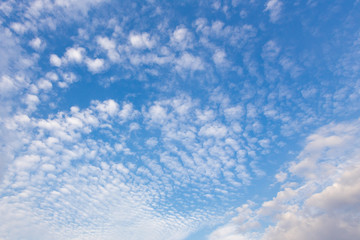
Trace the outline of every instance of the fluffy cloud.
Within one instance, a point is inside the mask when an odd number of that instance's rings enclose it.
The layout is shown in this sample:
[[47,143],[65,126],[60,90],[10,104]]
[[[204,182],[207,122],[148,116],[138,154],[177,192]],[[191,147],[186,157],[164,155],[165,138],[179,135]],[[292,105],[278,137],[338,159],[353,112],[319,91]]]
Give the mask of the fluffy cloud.
[[[328,239],[356,239],[360,237],[359,223],[358,223],[360,204],[358,200],[360,196],[360,160],[359,142],[353,140],[360,136],[360,119],[354,122],[339,124],[332,124],[322,127],[314,134],[308,137],[306,146],[297,158],[301,160],[292,164],[288,170],[293,174],[304,179],[303,183],[298,186],[281,190],[272,200],[264,202],[261,207],[257,209],[253,206],[247,211],[241,210],[240,214],[224,226],[219,228],[210,235],[210,239],[290,239],[294,240],[307,239],[323,240]],[[262,234],[260,222],[271,216],[273,223],[268,225],[263,225],[264,232]],[[285,182],[287,173],[282,172],[276,175],[279,182]],[[242,218],[252,223],[248,226],[237,219]]]
[[[314,1],[289,5],[287,24],[268,24],[278,22],[285,13],[285,2],[281,0],[267,0],[264,7],[253,1],[242,0],[161,4],[157,1],[147,1],[141,4],[130,1],[95,0],[39,0],[27,1],[3,0],[0,4],[0,102],[0,153],[0,239],[119,239],[167,239],[204,238],[204,232],[235,215],[228,224],[221,226],[207,237],[211,239],[291,239],[358,238],[359,183],[358,121],[349,122],[359,113],[360,88],[358,56],[359,49],[358,4],[318,4]],[[313,129],[335,119],[349,119],[348,123],[327,125],[310,134]],[[318,16],[319,11],[327,16],[326,21]],[[269,18],[254,18],[265,13]],[[304,147],[301,153],[297,152],[299,144]]]
[[98,73],[104,70],[105,68],[105,62],[104,60],[99,58],[93,59],[88,58],[85,60],[86,66],[87,64],[88,70],[92,73]]
[[129,36],[129,40],[131,45],[136,48],[146,48],[150,49],[154,47],[156,43],[155,39],[151,38],[149,34],[147,33],[140,33],[142,34],[136,33],[131,33]]
[[84,59],[85,53],[85,49],[81,47],[74,47],[72,48],[68,48],[65,53],[64,56],[65,61],[72,63],[73,62],[78,63],[82,63]]
[[120,56],[118,52],[117,53],[116,45],[115,41],[106,37],[98,37],[97,39],[97,43],[101,46],[100,47],[107,51],[107,54],[110,60],[114,62],[120,60]]
[[55,54],[51,54],[50,57],[50,62],[53,66],[60,67],[62,65],[62,61],[61,58],[60,58]]
[[204,69],[204,65],[203,62],[200,57],[194,56],[186,52],[180,57],[180,58],[176,60],[176,67],[175,67],[178,71],[187,70],[194,70],[192,71],[198,70],[202,70]]
[[29,44],[32,48],[36,50],[40,50],[44,45],[43,41],[39,38],[37,37],[33,39],[29,42]]

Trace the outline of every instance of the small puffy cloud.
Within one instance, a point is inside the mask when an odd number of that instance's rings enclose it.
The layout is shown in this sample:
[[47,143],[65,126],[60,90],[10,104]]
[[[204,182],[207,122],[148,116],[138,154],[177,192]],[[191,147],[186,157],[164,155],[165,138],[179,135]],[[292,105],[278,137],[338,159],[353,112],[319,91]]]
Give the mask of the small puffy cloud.
[[163,107],[159,105],[154,105],[150,107],[148,112],[149,118],[150,118],[152,122],[160,123],[164,122],[167,118],[167,110]]
[[38,50],[39,50],[44,47],[44,42],[39,38],[37,37],[33,39],[29,42],[29,44],[33,49]]
[[118,114],[120,118],[124,121],[126,121],[135,117],[138,113],[138,111],[136,110],[134,110],[132,103],[124,103],[121,109]]
[[55,73],[53,72],[49,72],[47,73],[46,74],[46,78],[54,82],[58,81],[59,80],[59,76]]
[[142,34],[135,33],[131,33],[129,36],[129,41],[132,46],[136,48],[147,48],[149,49],[153,48],[156,43],[156,41],[152,38],[149,37],[151,36],[147,33],[140,33]]
[[157,145],[158,144],[158,140],[154,137],[151,138],[147,140],[146,141],[146,145],[151,146],[149,147],[153,147]]
[[85,49],[81,47],[76,47],[72,48],[68,48],[65,53],[64,55],[64,59],[68,62],[72,62],[79,63],[83,62],[85,54]]
[[107,50],[111,50],[116,48],[116,44],[114,40],[111,40],[107,37],[98,37],[97,39],[97,43],[103,48]]
[[115,116],[119,111],[119,105],[114,100],[110,99],[101,103],[99,102],[94,102],[96,106],[95,105],[96,110],[98,110],[100,112],[110,116]]
[[268,60],[273,61],[279,55],[280,49],[280,48],[275,41],[271,40],[270,40],[263,46],[262,53],[262,58]]
[[105,68],[105,64],[104,60],[99,58],[93,59],[87,58],[85,61],[86,64],[89,71],[94,74],[103,71]]
[[27,30],[28,32],[28,26],[27,26],[21,23],[15,22],[11,24],[10,27],[12,30],[19,34],[24,34]]
[[244,115],[244,111],[242,106],[240,105],[236,105],[238,106],[229,107],[224,109],[224,112],[225,116],[228,120],[239,119]]
[[219,50],[214,51],[216,52],[214,53],[212,58],[215,64],[219,66],[223,66],[228,64],[228,61],[226,59],[226,55],[225,51],[221,50],[217,49]]
[[22,170],[30,168],[34,168],[36,164],[40,161],[40,157],[37,155],[24,155],[26,156],[21,156],[16,159],[15,162],[15,166],[20,170]]
[[25,96],[24,100],[23,100],[26,105],[28,106],[28,110],[33,111],[37,108],[36,107],[40,102],[39,98],[38,97],[38,96],[31,94],[29,94]]
[[50,57],[50,64],[54,66],[59,67],[62,65],[62,61],[61,58],[60,58],[55,54],[51,54]]
[[201,111],[198,108],[195,113],[196,113],[196,116],[199,121],[204,122],[212,121],[215,117],[215,113],[214,111],[209,109]]
[[77,81],[78,80],[75,74],[71,72],[67,72],[62,74],[63,81],[58,82],[59,87],[64,88],[70,87],[69,86],[69,85]]
[[265,11],[269,11],[270,17],[270,21],[274,23],[280,18],[280,16],[282,8],[283,3],[279,0],[269,0],[266,4],[266,6]]
[[176,70],[180,71],[183,70],[194,70],[192,71],[198,70],[202,70],[204,69],[204,65],[200,57],[194,56],[186,52],[174,62],[176,62]]
[[192,40],[192,36],[188,29],[184,27],[177,27],[175,31],[172,34],[170,38],[171,44],[174,46],[183,50],[187,48],[191,47]]
[[211,30],[215,35],[219,35],[222,34],[223,26],[224,28],[224,23],[221,21],[216,21],[214,22],[213,22],[211,26]]
[[40,79],[37,84],[37,87],[40,89],[47,91],[51,89],[52,87],[52,83],[48,80],[44,79]]
[[107,51],[108,58],[112,61],[118,61],[120,58],[120,56],[116,48],[116,44],[114,40],[110,39],[107,37],[97,37],[97,42],[100,47]]
[[280,59],[280,63],[284,69],[290,73],[291,77],[295,78],[299,76],[300,76],[303,71],[303,69],[296,64],[295,61],[287,57],[283,57]]
[[200,135],[210,137],[220,138],[225,137],[228,131],[226,127],[227,126],[225,126],[221,124],[207,124],[200,129],[199,134]]
[[184,27],[176,29],[173,33],[172,39],[177,42],[181,42],[184,41],[188,33],[188,30],[185,28]]

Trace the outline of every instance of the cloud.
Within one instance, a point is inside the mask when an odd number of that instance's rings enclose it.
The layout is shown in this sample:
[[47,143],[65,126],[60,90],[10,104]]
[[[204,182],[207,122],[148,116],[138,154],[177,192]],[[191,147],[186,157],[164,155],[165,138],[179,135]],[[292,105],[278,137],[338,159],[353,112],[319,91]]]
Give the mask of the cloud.
[[274,61],[279,54],[281,49],[280,48],[276,42],[272,40],[271,40],[264,44],[262,51],[262,55],[263,59],[271,61]]
[[192,35],[187,28],[180,26],[178,26],[174,31],[171,36],[170,38],[171,44],[180,50],[184,50],[187,48],[191,48],[192,46]]
[[218,124],[211,124],[207,125],[206,125],[201,128],[199,133],[200,135],[216,137],[225,137],[227,133],[227,129],[224,125]]
[[72,48],[68,48],[65,53],[63,59],[68,62],[72,63],[73,62],[78,63],[82,63],[84,59],[85,53],[86,52],[84,48],[80,47],[74,47]]
[[10,27],[11,27],[11,29],[15,31],[15,32],[19,34],[23,34],[30,29],[29,28],[27,25],[17,22],[13,22],[15,23],[12,23]]
[[28,85],[24,78],[19,77],[11,78],[10,76],[6,75],[2,75],[0,79],[0,92],[2,96],[2,97],[11,96],[14,94],[23,87],[27,86]]
[[[278,193],[272,200],[264,202],[261,207],[249,206],[249,210],[243,214],[243,210],[227,224],[217,229],[210,235],[208,239],[261,239],[265,240],[280,239],[290,239],[294,240],[307,239],[323,240],[328,239],[355,239],[360,237],[359,223],[357,221],[359,214],[360,204],[358,200],[360,196],[360,180],[359,143],[352,140],[360,137],[360,119],[352,122],[326,125],[307,138],[307,144],[298,157],[300,160],[289,167],[288,172],[304,180],[290,187],[286,187]],[[289,175],[285,172],[281,172],[276,175],[277,181],[284,183]],[[240,218],[252,223],[248,226],[242,222],[237,221]],[[268,216],[273,220],[268,223]]]
[[60,58],[55,54],[51,54],[50,57],[50,61],[51,65],[58,67],[60,67],[62,64],[62,62],[61,58]]
[[281,15],[282,8],[283,6],[283,2],[282,4],[281,0],[269,0],[266,4],[266,6],[265,11],[269,11],[270,17],[270,21],[274,23],[278,21]]
[[33,39],[29,42],[29,44],[32,48],[36,50],[40,50],[40,49],[44,48],[45,43],[39,38],[37,37]]
[[153,147],[157,145],[158,144],[158,140],[154,137],[151,138],[147,140],[146,139],[146,144],[151,147]]
[[[254,1],[222,1],[163,4],[152,0],[140,4],[129,1],[77,0],[45,0],[23,1],[4,0],[0,4],[2,16],[0,30],[0,136],[0,216],[0,239],[116,239],[120,236],[125,239],[186,239],[190,233],[200,231],[192,238],[202,238],[209,228],[219,226],[208,238],[213,239],[252,239],[311,238],[310,233],[318,239],[329,237],[320,233],[331,227],[330,234],[339,238],[357,238],[358,202],[358,127],[354,121],[341,124],[325,124],[336,119],[354,119],[359,111],[360,82],[357,77],[358,27],[355,11],[350,11],[341,4],[321,9],[315,4],[293,5],[286,14],[299,17],[287,19],[289,24],[255,24],[250,17],[269,13],[270,22],[278,22],[285,13],[285,1],[265,1],[266,6],[260,6]],[[294,24],[302,27],[296,37],[279,33],[288,31]],[[325,10],[326,20],[314,14],[321,10]],[[222,226],[217,225],[230,218],[230,222]],[[320,125],[325,127],[308,134]],[[194,13],[185,16],[184,9]],[[298,144],[304,148],[298,154]],[[233,210],[237,202],[242,206]],[[301,5],[306,11],[298,11]]]
[[94,74],[103,71],[105,68],[105,62],[104,60],[99,58],[93,59],[87,58],[85,61],[86,64],[89,71]]
[[215,64],[219,66],[224,66],[228,65],[228,61],[226,59],[226,53],[222,50],[216,50],[212,57]]
[[194,71],[198,70],[202,70],[204,69],[204,65],[200,57],[194,56],[186,52],[182,55],[182,56],[175,61],[176,64],[175,69],[181,72],[183,70],[190,70]]
[[116,44],[115,41],[106,37],[97,37],[97,42],[100,46],[102,48],[107,51],[108,58],[112,61],[115,62],[120,60],[120,56],[116,48]]
[[149,33],[143,32],[145,33],[136,33],[132,32],[129,36],[129,41],[132,46],[136,48],[146,48],[150,49],[154,47],[156,43],[155,39],[150,37]]

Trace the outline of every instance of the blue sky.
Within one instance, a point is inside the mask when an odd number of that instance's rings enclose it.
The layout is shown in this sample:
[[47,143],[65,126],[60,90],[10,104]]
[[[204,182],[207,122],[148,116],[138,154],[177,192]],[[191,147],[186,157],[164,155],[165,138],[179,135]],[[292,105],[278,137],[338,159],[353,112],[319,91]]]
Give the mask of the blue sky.
[[27,1],[5,0],[0,3],[0,175],[0,240],[37,239],[185,239],[189,240],[312,239],[360,239],[360,113],[360,1],[286,1],[282,0],[182,1],[43,0]]

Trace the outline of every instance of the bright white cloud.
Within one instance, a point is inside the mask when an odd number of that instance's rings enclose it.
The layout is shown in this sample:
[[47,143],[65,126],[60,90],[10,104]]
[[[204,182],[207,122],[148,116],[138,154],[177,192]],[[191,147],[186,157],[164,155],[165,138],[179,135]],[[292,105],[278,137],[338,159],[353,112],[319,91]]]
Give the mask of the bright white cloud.
[[131,33],[129,36],[129,40],[131,45],[136,48],[146,48],[150,49],[154,47],[156,43],[155,39],[150,37],[150,34],[145,32],[146,33]]
[[33,39],[29,42],[29,44],[33,49],[37,50],[41,49],[44,44],[42,40],[39,38],[37,37]]
[[97,38],[97,42],[100,46],[100,47],[107,51],[107,54],[110,60],[115,62],[120,60],[120,56],[116,48],[116,44],[115,41],[106,37],[99,37]]
[[85,55],[85,49],[81,47],[75,47],[73,48],[68,48],[65,53],[64,56],[65,61],[69,62],[82,63],[84,59]]
[[99,58],[93,59],[87,58],[85,61],[86,64],[88,69],[91,73],[98,73],[104,70],[105,68],[105,62],[104,60]]
[[53,66],[60,67],[62,64],[62,60],[55,54],[51,54],[50,57],[50,62]]

